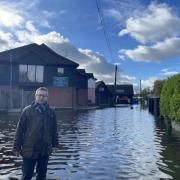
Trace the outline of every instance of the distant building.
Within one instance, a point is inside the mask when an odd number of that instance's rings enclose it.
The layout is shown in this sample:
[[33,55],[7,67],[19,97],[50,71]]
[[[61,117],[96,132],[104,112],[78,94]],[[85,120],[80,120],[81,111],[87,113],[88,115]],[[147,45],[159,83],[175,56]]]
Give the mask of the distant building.
[[[77,80],[76,77],[77,73],[76,68],[80,65],[58,54],[44,44],[39,45],[35,44],[28,45],[6,51],[0,53],[0,109],[18,109],[25,106],[30,103],[34,98],[34,93],[35,89],[41,86],[46,86],[49,90],[50,97],[49,98],[49,102],[51,106],[62,107],[72,107],[76,106],[76,91],[78,88],[78,93],[83,94],[87,94],[84,91],[81,93],[81,89],[87,89],[87,79],[78,75],[78,87],[76,87]],[[87,97],[85,101],[84,95],[82,100],[78,99],[78,103],[86,104]]]
[[113,96],[113,95],[109,90],[105,83],[103,81],[99,81],[97,82],[96,83],[96,104],[100,106],[109,106],[111,103]]
[[133,98],[133,85],[131,84],[125,84],[121,85],[116,85],[116,87],[113,85],[107,85],[107,86],[109,90],[114,96],[114,98],[116,98],[117,105],[118,104],[132,104]]
[[98,80],[94,77],[93,73],[86,73],[86,75],[88,79],[88,104],[91,105],[95,104],[96,102],[95,92],[96,86],[96,80]]
[[76,101],[78,106],[86,106],[88,103],[88,79],[86,75],[86,73],[84,69],[77,69],[76,72]]

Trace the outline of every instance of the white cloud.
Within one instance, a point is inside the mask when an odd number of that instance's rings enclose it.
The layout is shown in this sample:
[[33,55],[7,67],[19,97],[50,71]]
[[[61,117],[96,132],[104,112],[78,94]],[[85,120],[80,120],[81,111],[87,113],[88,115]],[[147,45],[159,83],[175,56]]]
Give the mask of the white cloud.
[[177,71],[173,71],[168,68],[163,69],[160,71],[162,71],[162,75],[169,76],[170,76],[180,73]]
[[[88,72],[94,73],[94,74],[97,79],[103,80],[107,83],[114,83],[114,78],[115,66],[112,64],[107,62],[107,61],[104,56],[97,52],[95,52],[89,49],[79,49],[72,44],[68,39],[64,37],[59,33],[55,31],[50,32],[46,34],[40,34],[36,29],[36,31],[32,28],[32,31],[28,31],[31,30],[31,28],[29,28],[26,30],[17,31],[16,34],[21,43],[27,42],[25,43],[30,43],[34,42],[39,44],[44,43],[46,44],[59,54],[68,58],[80,64],[79,68],[83,68],[87,70],[85,71]],[[125,75],[120,75],[118,79],[119,84],[120,83],[131,83],[134,79],[134,77],[132,77]],[[31,24],[33,28],[34,27],[31,21],[30,26]]]
[[105,3],[103,13],[105,16],[110,18],[116,22],[116,25],[121,26],[125,24],[127,18],[131,17],[130,16],[139,14],[139,12],[141,12],[142,7],[143,9],[142,5],[139,0],[131,0],[115,1],[103,0],[103,3]]
[[[50,32],[46,34],[42,34],[36,29],[32,31],[29,31],[29,29],[23,29],[25,30],[20,30],[15,32],[16,35],[21,42],[32,43],[32,42],[40,44],[43,43],[50,43],[48,42],[55,43],[59,43],[68,42],[69,40],[65,38],[59,33],[58,33],[55,31]],[[32,23],[31,21],[31,25],[34,27]]]
[[160,78],[153,76],[155,77],[151,77],[147,79],[141,81],[142,89],[149,88],[151,91],[153,89],[154,83],[155,81],[159,79]]
[[180,46],[180,38],[176,37],[172,38],[171,38],[164,40],[166,41],[159,42],[151,46],[140,45],[136,48],[131,50],[132,49],[123,49],[119,51],[119,55],[123,55],[135,61],[143,61],[147,62],[152,61],[159,61],[163,60],[180,56],[180,50],[179,52]]
[[128,34],[139,42],[144,45],[139,44],[136,48],[132,49],[123,49],[119,50],[119,58],[123,60],[128,58],[135,61],[141,61],[148,62],[153,61],[157,62],[168,59],[175,58],[180,56],[180,50],[179,52],[180,44],[180,37],[179,39],[180,31],[180,18],[174,13],[172,9],[165,4],[161,4],[151,3],[146,10],[142,11],[141,14],[137,14],[133,16],[128,18],[126,22],[126,28],[121,30],[119,33],[119,36],[124,36],[122,35]]
[[168,71],[170,72],[165,72],[164,75],[171,76],[179,73],[180,72],[174,71]]
[[[104,56],[100,54],[89,49],[78,49],[68,40],[64,39],[57,43],[56,42],[52,42],[48,37],[46,43],[48,45],[58,53],[80,64],[80,67],[78,68],[82,68],[86,69],[86,72],[94,73],[95,77],[100,80],[104,80],[104,82],[109,83],[114,83],[115,66],[112,64],[107,62],[107,61]],[[132,83],[135,79],[135,77],[131,77],[126,75],[119,75],[117,83]]]
[[[101,79],[105,81],[107,83],[114,83],[115,75],[115,65],[112,64],[107,62],[107,60],[100,54],[91,50],[83,50],[81,49],[80,51],[85,54],[91,59],[90,63],[85,64],[84,68],[88,70],[87,71],[95,73],[96,77],[101,80]],[[129,84],[134,82],[136,78],[120,73],[120,69],[118,72],[117,79],[117,83],[124,83]]]
[[51,11],[44,10],[43,13],[44,16],[48,18],[50,18],[54,16],[55,16],[55,12]]
[[88,63],[84,64],[84,68],[89,72],[93,72],[98,76],[97,78],[103,79],[99,77],[104,77],[102,78],[107,80],[105,81],[109,81],[113,75],[114,78],[115,66],[112,64],[107,62],[107,61],[103,56],[96,52],[94,52],[91,50],[84,49],[86,50],[80,49],[80,52],[87,56],[90,60]]
[[168,70],[168,68],[165,68],[160,71],[164,72],[167,72]]
[[[25,27],[26,21],[33,21],[34,24],[36,24],[36,26],[41,27],[39,26],[45,27],[49,29],[53,29],[48,20],[48,18],[55,16],[53,14],[53,12],[45,11],[40,12],[35,9],[37,8],[33,8],[42,0],[25,0],[27,1],[21,0],[1,0],[0,3],[0,27],[3,26],[9,28],[23,28],[24,25]],[[14,31],[16,30],[14,29],[13,29]]]
[[12,28],[22,26],[23,22],[24,22],[24,18],[19,15],[18,12],[12,9],[8,8],[1,8],[0,11],[0,25],[3,26],[10,28]]
[[158,4],[152,3],[148,8],[146,11],[142,12],[140,16],[130,17],[126,22],[126,29],[124,29],[119,32],[119,36],[122,36],[126,34],[130,34],[133,38],[142,43],[152,42],[156,42],[160,40],[164,40],[166,38],[175,37],[179,35],[180,33],[180,18],[172,12],[172,9],[165,4]]
[[23,11],[28,10],[26,9],[30,9],[37,5],[41,0],[25,0],[27,1],[21,0],[1,0],[0,2],[1,6],[4,5],[2,6],[7,6],[12,8],[16,8],[19,7],[20,9],[17,9],[20,11],[21,9],[21,7]]
[[[95,77],[108,83],[114,83],[114,78],[115,66],[107,61],[104,56],[97,52],[95,52],[89,49],[82,49],[75,47],[71,41],[63,36],[59,33],[55,31],[52,31],[48,33],[44,34],[39,31],[39,26],[43,21],[46,22],[46,25],[49,26],[48,20],[44,19],[38,25],[35,25],[37,20],[34,22],[35,17],[31,16],[26,13],[22,11],[18,14],[15,10],[18,6],[13,5],[13,3],[11,7],[7,4],[7,8],[11,9],[11,11],[5,11],[3,15],[4,19],[9,16],[16,17],[17,21],[15,22],[8,21],[8,25],[6,21],[3,22],[3,25],[9,26],[13,27],[10,33],[8,28],[7,31],[8,32],[0,31],[0,49],[3,50],[16,47],[27,44],[34,43],[40,44],[44,43],[46,44],[55,51],[61,55],[66,57],[80,64],[80,68],[85,68],[87,73],[88,72],[94,73]],[[121,74],[118,78],[118,82],[124,83],[131,83],[136,78]],[[52,16],[53,13],[46,11],[42,12],[48,17]],[[23,4],[22,0],[20,5],[19,3],[19,7],[22,7]],[[61,12],[62,14],[66,12]],[[1,11],[1,6],[0,9]]]
[[27,21],[25,25],[25,28],[32,33],[38,33],[38,31],[33,24],[33,22],[31,21]]
[[122,15],[119,10],[112,8],[104,10],[104,14],[107,16],[111,16],[113,18],[118,21],[122,19],[123,18]]
[[49,29],[53,29],[54,28],[50,25],[49,21],[48,21],[44,19],[42,19],[40,24],[41,26]]
[[26,43],[21,43],[15,40],[14,36],[13,34],[9,32],[5,32],[0,30],[0,51],[2,51],[13,48],[24,45]]

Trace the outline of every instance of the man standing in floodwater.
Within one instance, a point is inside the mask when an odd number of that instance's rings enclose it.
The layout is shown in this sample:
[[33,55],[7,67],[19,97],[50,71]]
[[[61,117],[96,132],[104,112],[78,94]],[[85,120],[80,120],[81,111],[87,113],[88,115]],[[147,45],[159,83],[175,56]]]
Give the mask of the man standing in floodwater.
[[36,180],[46,180],[46,175],[49,156],[52,152],[56,150],[58,146],[58,139],[57,124],[55,112],[49,107],[48,102],[48,89],[44,87],[41,87],[36,90],[35,95],[35,101],[32,102],[32,104],[24,108],[23,110],[17,126],[13,149],[17,156],[22,155],[23,159],[22,170],[22,180],[31,180],[35,166],[36,164],[36,174],[37,172]]

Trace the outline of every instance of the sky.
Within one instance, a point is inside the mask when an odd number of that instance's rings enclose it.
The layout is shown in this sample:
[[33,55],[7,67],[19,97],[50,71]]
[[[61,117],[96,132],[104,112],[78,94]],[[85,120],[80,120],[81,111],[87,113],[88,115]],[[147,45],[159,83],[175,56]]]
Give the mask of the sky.
[[[134,84],[134,89],[138,90],[140,79],[142,83],[142,88],[152,88],[155,80],[161,79],[165,79],[175,74],[180,73],[180,0],[155,0],[157,1],[144,0],[65,0],[0,0],[0,51],[2,51],[32,43],[40,44],[44,43],[61,55],[79,63],[79,68],[84,68],[86,72],[93,73],[98,80],[102,80],[106,83],[114,83],[114,78],[115,64],[118,64],[118,75],[117,80],[119,84]],[[104,25],[102,28],[102,20]],[[106,40],[108,37],[108,44]]]

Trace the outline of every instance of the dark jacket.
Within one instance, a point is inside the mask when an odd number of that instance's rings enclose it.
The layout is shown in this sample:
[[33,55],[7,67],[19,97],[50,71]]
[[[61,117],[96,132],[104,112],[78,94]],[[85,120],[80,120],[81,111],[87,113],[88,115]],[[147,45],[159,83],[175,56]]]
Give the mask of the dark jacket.
[[28,158],[36,158],[39,154],[44,155],[50,155],[51,150],[52,152],[52,147],[58,147],[58,139],[57,124],[55,112],[50,108],[48,107],[46,111],[47,112],[41,113],[34,109],[32,105],[30,105],[25,108],[24,109],[19,120],[17,128],[14,142],[13,151],[18,152],[20,152],[23,157]]

